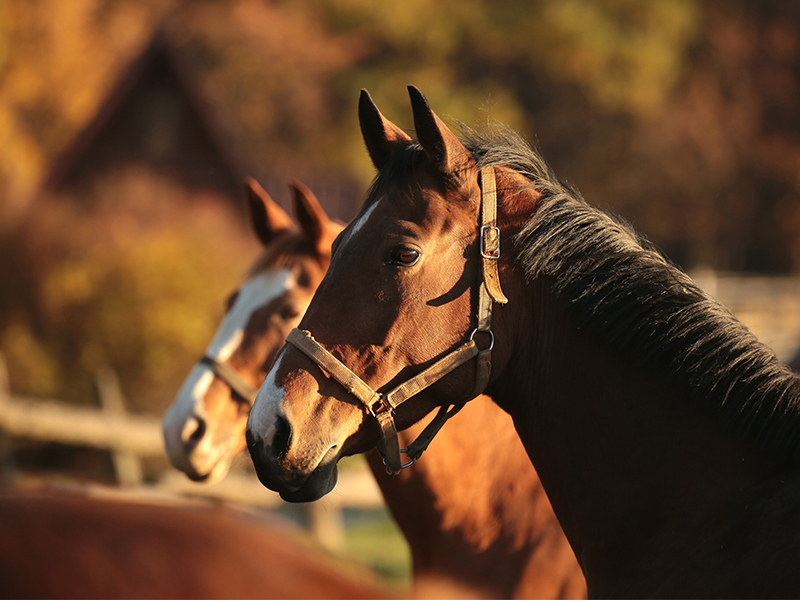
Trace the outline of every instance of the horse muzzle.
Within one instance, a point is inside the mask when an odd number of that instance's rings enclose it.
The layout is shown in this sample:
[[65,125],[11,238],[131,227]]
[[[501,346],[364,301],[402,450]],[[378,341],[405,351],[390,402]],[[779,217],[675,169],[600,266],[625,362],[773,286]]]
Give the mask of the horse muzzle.
[[279,493],[283,500],[290,502],[307,502],[317,500],[332,490],[338,480],[337,455],[337,447],[329,448],[319,456],[301,460],[293,461],[288,451],[288,447],[291,440],[291,431],[286,420],[280,416],[268,443],[249,425],[245,435],[248,449],[260,482],[269,489]]

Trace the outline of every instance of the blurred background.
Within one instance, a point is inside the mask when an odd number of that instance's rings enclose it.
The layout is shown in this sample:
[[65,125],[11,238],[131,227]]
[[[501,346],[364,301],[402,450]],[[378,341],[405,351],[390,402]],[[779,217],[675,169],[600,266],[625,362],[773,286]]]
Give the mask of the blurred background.
[[[354,216],[373,171],[362,145],[356,115],[357,90],[367,87],[385,115],[405,129],[412,129],[405,84],[417,84],[440,115],[475,125],[492,118],[514,127],[539,147],[560,178],[572,182],[590,203],[622,214],[736,313],[787,362],[800,344],[800,3],[777,0],[405,0],[401,3],[361,0],[0,0],[0,344],[11,398],[96,409],[154,426],[210,339],[223,312],[223,299],[237,286],[259,249],[243,215],[242,180],[254,174],[278,201],[288,206],[285,178],[293,176],[312,186],[329,213],[345,221]],[[16,481],[47,479],[139,485],[169,482],[183,494],[215,494],[175,479],[157,449],[131,459],[54,435],[24,434],[7,428],[2,440],[5,474]],[[365,561],[402,582],[408,575],[408,557],[373,488],[345,507],[325,526],[316,515],[283,507],[255,482],[244,458],[236,467],[252,486],[234,496],[316,526],[328,545]],[[354,479],[367,475],[357,461],[350,467]]]

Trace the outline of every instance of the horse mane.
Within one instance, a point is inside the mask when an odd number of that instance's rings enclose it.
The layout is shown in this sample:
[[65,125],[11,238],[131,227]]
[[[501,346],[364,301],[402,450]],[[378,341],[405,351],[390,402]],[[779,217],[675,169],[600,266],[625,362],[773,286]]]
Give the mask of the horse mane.
[[558,180],[542,157],[514,132],[498,125],[479,133],[463,126],[464,143],[472,152],[479,166],[508,166],[526,177],[542,198],[540,207],[514,240],[518,253],[516,260],[528,279],[546,275],[556,296],[566,303],[581,326],[593,331],[626,361],[651,371],[666,374],[667,379],[743,435],[758,440],[772,451],[800,461],[800,378],[778,360],[773,350],[763,344],[725,307],[701,289],[624,220],[588,205],[576,190]]
[[279,234],[266,248],[247,273],[247,279],[263,271],[282,268],[293,268],[309,258],[315,256],[315,250],[311,241],[304,235],[296,229],[290,229]]
[[[458,123],[461,140],[472,153],[479,169],[485,166],[507,166],[525,177],[542,198],[539,209],[516,237],[517,263],[529,280],[542,276],[549,277],[554,295],[564,302],[582,327],[593,332],[624,360],[641,368],[666,375],[667,380],[742,435],[759,441],[771,451],[800,461],[800,378],[778,360],[773,350],[760,342],[729,310],[696,285],[690,277],[664,257],[656,247],[621,218],[588,205],[574,188],[558,180],[546,161],[513,130],[495,123],[480,132]],[[389,187],[414,186],[410,173],[422,160],[425,153],[415,141],[396,153],[378,174],[368,193],[365,209]]]

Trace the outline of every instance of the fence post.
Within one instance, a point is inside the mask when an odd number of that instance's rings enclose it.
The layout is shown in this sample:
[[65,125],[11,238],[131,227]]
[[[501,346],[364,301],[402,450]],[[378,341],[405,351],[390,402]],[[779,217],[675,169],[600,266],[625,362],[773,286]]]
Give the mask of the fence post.
[[[106,366],[97,371],[95,375],[95,384],[98,397],[102,410],[105,414],[123,417],[126,413],[124,399],[117,374],[112,368]],[[131,452],[112,449],[111,455],[118,483],[122,486],[128,487],[141,486],[143,478],[141,464],[138,456]]]

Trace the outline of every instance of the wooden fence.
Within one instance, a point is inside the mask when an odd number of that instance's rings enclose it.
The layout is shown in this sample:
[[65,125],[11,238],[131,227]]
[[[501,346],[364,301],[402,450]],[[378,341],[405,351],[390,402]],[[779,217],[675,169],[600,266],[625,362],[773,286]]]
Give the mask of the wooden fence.
[[[96,382],[100,404],[99,408],[77,406],[50,399],[35,399],[10,395],[5,363],[0,355],[0,432],[11,437],[93,448],[110,452],[119,485],[130,490],[147,491],[184,496],[219,499],[227,502],[261,508],[276,508],[283,504],[278,495],[264,488],[255,477],[232,473],[221,482],[211,485],[194,483],[176,470],[164,471],[156,484],[144,485],[140,460],[149,457],[165,457],[160,418],[127,413],[116,374],[110,369],[98,372]],[[373,509],[385,506],[376,483],[366,469],[344,470],[335,491],[318,502],[305,505],[307,523],[311,533],[322,545],[336,549],[343,541],[343,509]]]

